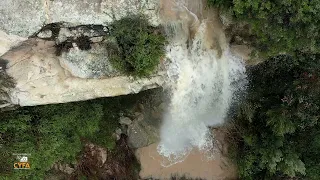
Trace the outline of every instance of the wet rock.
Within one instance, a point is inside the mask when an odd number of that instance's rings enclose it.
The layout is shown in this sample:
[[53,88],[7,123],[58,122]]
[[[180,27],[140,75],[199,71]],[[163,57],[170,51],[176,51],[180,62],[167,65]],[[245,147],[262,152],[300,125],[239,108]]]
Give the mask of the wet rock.
[[248,47],[250,46],[244,45],[232,45],[230,48],[230,49],[232,53],[233,54],[242,58],[246,61],[248,61],[250,58],[250,53],[252,52],[252,48]]
[[150,124],[145,120],[143,115],[139,115],[128,128],[127,135],[128,133],[128,141],[130,146],[134,148],[139,148],[147,146],[159,140],[159,128],[157,127],[152,126],[152,124]]
[[141,124],[135,123],[133,125],[128,128],[129,144],[131,147],[136,148],[144,147],[148,145],[149,143],[148,137],[148,133],[139,125]]
[[158,88],[158,89],[153,91],[153,93],[141,98],[140,102],[136,105],[134,109],[136,110],[133,114],[132,120],[132,124],[128,126],[127,134],[129,139],[129,145],[134,148],[144,147],[155,142],[159,141],[160,134],[159,129],[160,131],[161,122],[164,108],[166,107],[166,103],[163,102],[166,92],[164,92],[162,88]]
[[163,114],[167,105],[164,103],[162,103],[157,106],[153,107],[151,113],[151,117],[155,120],[163,119],[162,118]]
[[152,110],[152,111],[151,115],[153,117],[151,118],[158,119],[162,117],[162,112],[158,110]]
[[165,110],[168,105],[167,104],[163,102],[164,103],[162,103],[156,108],[160,111],[165,111]]
[[234,21],[231,13],[224,11],[220,10],[219,12],[219,16],[224,26],[224,29],[232,25],[233,23],[234,25]]
[[132,124],[132,120],[130,118],[126,117],[121,117],[119,121],[120,124],[130,126],[128,125]]

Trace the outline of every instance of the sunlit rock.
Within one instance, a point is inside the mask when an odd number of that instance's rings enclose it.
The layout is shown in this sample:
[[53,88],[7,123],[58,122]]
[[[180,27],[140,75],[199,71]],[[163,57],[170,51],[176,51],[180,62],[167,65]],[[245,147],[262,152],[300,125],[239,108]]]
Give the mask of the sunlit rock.
[[2,30],[9,34],[18,35],[24,37],[28,37],[32,35],[40,29],[46,24],[58,22],[67,22],[75,24],[106,24],[111,22],[115,19],[119,19],[131,13],[135,14],[139,12],[146,14],[150,17],[150,22],[155,25],[160,24],[156,13],[158,0],[92,0],[88,1],[78,0],[7,0],[0,0],[0,30]]
[[109,97],[123,95],[133,93],[137,93],[143,90],[159,87],[163,84],[163,76],[159,73],[154,75],[149,78],[135,79],[123,75],[109,78],[91,79],[87,79],[74,76],[79,69],[67,68],[62,63],[61,57],[56,56],[55,41],[48,41],[37,39],[29,39],[17,47],[4,54],[1,58],[8,61],[7,69],[7,73],[15,79],[16,83],[16,87],[9,92],[12,103],[23,106],[31,106],[36,105],[80,101],[102,97]]

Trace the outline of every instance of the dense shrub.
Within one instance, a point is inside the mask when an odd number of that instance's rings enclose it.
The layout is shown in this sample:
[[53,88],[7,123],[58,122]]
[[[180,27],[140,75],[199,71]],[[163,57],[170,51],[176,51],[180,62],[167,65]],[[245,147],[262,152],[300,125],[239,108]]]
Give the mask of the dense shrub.
[[118,53],[114,53],[111,59],[118,69],[126,73],[138,76],[146,76],[151,74],[156,68],[160,61],[160,59],[164,54],[165,37],[161,32],[159,28],[157,28],[150,26],[146,18],[143,16],[132,15],[119,20],[114,21],[110,26],[110,35],[115,38],[118,46],[119,51]]
[[232,130],[232,134],[231,153],[237,162],[241,179],[274,179],[286,177],[302,177],[312,180],[316,180],[320,178],[320,93],[320,55],[306,54],[299,53],[296,58],[283,55],[272,58],[265,62],[249,69],[250,84],[248,88],[248,94],[246,99],[241,106],[239,111],[234,121],[235,126]]
[[[32,171],[15,171],[12,178],[25,178],[34,176],[35,179],[41,179],[44,175],[45,171],[50,169],[51,165],[55,162],[60,161],[65,161],[69,163],[76,159],[77,154],[81,151],[81,136],[91,135],[98,130],[98,123],[102,115],[102,107],[100,106],[83,107],[79,106],[67,106],[63,105],[58,108],[53,106],[33,108],[35,109],[28,109],[24,108],[12,113],[1,114],[0,129],[2,139],[2,143],[1,151],[4,151],[9,154],[22,152],[33,154],[30,158],[32,169]],[[12,164],[13,163],[12,158],[7,157],[9,162],[4,164],[11,170]],[[86,115],[82,115],[82,112],[88,108],[92,110]]]
[[269,56],[276,55],[280,53],[291,54],[295,52],[295,50],[312,53],[318,53],[320,49],[320,11],[319,0],[308,1],[302,0],[298,0],[294,1],[290,0],[267,0],[263,1],[259,0],[208,0],[208,4],[218,6],[231,11],[237,20],[249,23],[253,34],[257,37],[253,43],[260,51]]
[[[20,108],[15,111],[0,112],[0,179],[43,179],[46,173],[55,162],[68,163],[72,163],[76,161],[86,142],[91,142],[106,148],[112,149],[115,145],[115,141],[112,135],[115,130],[118,126],[118,120],[120,112],[124,113],[130,107],[136,102],[136,96],[109,98],[94,100],[90,101],[73,103]],[[14,157],[11,153],[31,153],[29,160],[32,170],[13,170]]]

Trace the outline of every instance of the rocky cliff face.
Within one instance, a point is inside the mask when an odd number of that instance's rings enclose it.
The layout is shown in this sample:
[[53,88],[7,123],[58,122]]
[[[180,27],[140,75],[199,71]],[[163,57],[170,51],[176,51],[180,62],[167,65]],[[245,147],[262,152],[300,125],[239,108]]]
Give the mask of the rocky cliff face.
[[61,103],[91,99],[101,97],[115,96],[136,93],[143,90],[158,87],[163,84],[163,78],[160,71],[149,78],[137,79],[122,75],[116,70],[108,60],[108,53],[104,46],[108,32],[107,25],[114,20],[130,14],[144,13],[149,17],[151,25],[159,25],[157,13],[158,1],[154,0],[95,0],[91,1],[83,0],[2,0],[0,4],[0,58],[8,63],[5,68],[6,73],[15,79],[16,87],[8,91],[10,103],[23,106],[27,106],[56,103]]
[[156,14],[158,0],[1,0],[0,5],[0,29],[10,34],[18,35],[24,37],[28,37],[39,30],[44,25],[57,22],[67,22],[75,24],[104,24],[112,22],[115,19],[119,19],[129,13],[133,13],[135,14],[139,12],[149,15],[151,19],[150,21],[156,26],[159,22],[158,18]]
[[[148,15],[151,25],[160,25],[160,14],[167,13],[172,19],[186,18],[186,14],[178,14],[166,12],[166,5],[170,5],[172,1],[145,0],[31,0],[0,0],[0,61],[5,60],[6,66],[1,69],[14,78],[17,86],[11,90],[5,89],[8,93],[5,100],[12,104],[25,106],[67,102],[136,93],[142,90],[162,86],[164,79],[161,70],[149,78],[135,80],[116,71],[108,60],[109,52],[105,50],[105,42],[110,40],[105,38],[108,34],[108,24],[127,15],[141,13]],[[233,54],[243,57],[247,61],[251,51],[246,45],[239,44],[230,46]],[[226,28],[231,26],[228,19],[221,14],[220,18]],[[196,27],[198,23],[187,22]],[[199,4],[194,1],[188,0],[192,4]],[[202,15],[203,11],[194,13]],[[161,17],[163,22],[168,20]],[[214,34],[223,34],[218,31]]]
[[11,103],[25,106],[56,103],[61,103],[91,99],[101,97],[116,96],[139,92],[143,90],[156,87],[161,86],[163,82],[162,77],[158,74],[150,78],[135,80],[125,76],[106,77],[97,79],[91,78],[83,78],[75,76],[78,70],[81,75],[80,69],[63,64],[64,61],[62,57],[57,57],[55,53],[54,42],[37,39],[29,39],[14,49],[12,49],[1,57],[9,62],[6,72],[16,80],[16,87],[10,91]]

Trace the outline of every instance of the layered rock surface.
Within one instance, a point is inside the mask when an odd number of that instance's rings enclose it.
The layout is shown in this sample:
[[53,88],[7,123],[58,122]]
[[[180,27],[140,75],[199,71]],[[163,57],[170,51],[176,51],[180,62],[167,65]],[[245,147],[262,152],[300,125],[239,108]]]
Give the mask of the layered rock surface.
[[79,101],[101,97],[105,97],[122,95],[139,92],[146,89],[158,87],[162,85],[164,79],[159,74],[152,76],[154,77],[135,80],[126,76],[118,76],[110,78],[90,79],[75,77],[67,68],[63,68],[61,62],[55,53],[54,42],[37,39],[29,39],[16,48],[12,49],[1,57],[9,62],[7,66],[7,73],[16,80],[16,87],[10,91],[11,103],[23,106],[27,106],[45,104],[70,102],[75,101]]
[[58,22],[67,22],[75,24],[106,24],[111,22],[115,19],[119,19],[130,13],[134,13],[135,14],[139,12],[150,15],[150,20],[155,26],[159,23],[156,12],[158,0],[0,0],[0,30],[2,30],[9,34],[13,34],[25,37],[29,37],[43,26],[47,24]]
[[[8,62],[6,72],[16,80],[16,87],[9,92],[10,103],[25,106],[67,102],[84,100],[102,97],[106,97],[136,93],[142,90],[160,86],[164,83],[163,72],[158,72],[152,77],[138,80],[122,75],[114,69],[108,60],[108,53],[102,43],[108,34],[107,25],[114,20],[131,14],[142,13],[147,15],[152,25],[160,25],[159,12],[165,11],[169,16],[185,17],[186,13],[171,14],[165,10],[164,5],[172,3],[171,1],[145,0],[94,0],[90,1],[84,0],[1,0],[0,5],[0,58]],[[245,48],[232,46],[231,50],[237,55],[241,56],[247,60],[250,51]],[[191,31],[200,24],[191,21]],[[78,42],[90,41],[90,48],[85,44],[78,44]],[[193,1],[188,0],[189,4],[198,4]],[[196,9],[194,13],[201,15]],[[219,31],[214,34],[221,34]]]
[[24,106],[29,106],[45,104],[60,103],[85,100],[102,97],[107,97],[137,93],[144,90],[161,86],[164,82],[160,71],[149,78],[137,79],[123,75],[115,70],[108,59],[108,52],[103,44],[108,33],[106,25],[114,20],[119,19],[129,14],[145,13],[149,18],[151,24],[158,25],[157,6],[158,0],[96,0],[90,1],[80,0],[3,0],[0,3],[0,54],[0,58],[6,62],[6,73],[15,79],[16,87],[8,92],[10,99],[9,103]]

